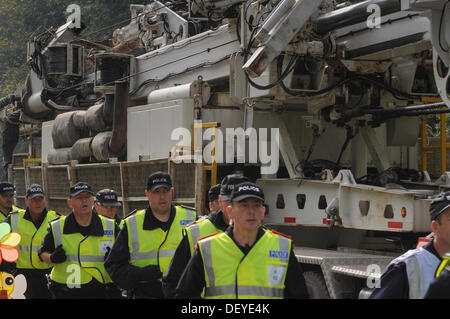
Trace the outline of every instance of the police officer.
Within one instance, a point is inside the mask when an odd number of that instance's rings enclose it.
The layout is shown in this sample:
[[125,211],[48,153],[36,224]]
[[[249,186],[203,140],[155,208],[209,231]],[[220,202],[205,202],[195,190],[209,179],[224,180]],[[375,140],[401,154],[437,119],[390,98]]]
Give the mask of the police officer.
[[122,205],[118,200],[117,194],[114,190],[110,189],[103,189],[98,191],[95,198],[94,207],[95,210],[98,214],[115,220],[118,225],[120,226],[121,220],[117,213],[117,209]]
[[9,213],[12,211],[22,209],[14,204],[14,200],[15,190],[14,185],[8,182],[0,182],[0,222],[4,221]]
[[438,267],[442,260],[441,256],[450,250],[450,192],[446,192],[437,197],[431,202],[430,207],[431,228],[434,233],[434,239],[424,246],[416,249],[410,250],[390,263],[380,279],[380,287],[375,289],[369,298],[373,299],[390,298],[409,298],[414,299],[423,298],[428,289]]
[[245,182],[235,186],[231,198],[232,205],[227,207],[228,214],[233,224],[226,232],[214,235],[199,240],[196,249],[181,278],[177,287],[177,298],[199,298],[204,288],[205,298],[307,298],[308,294],[302,271],[293,252],[293,243],[288,236],[260,227],[265,214],[264,199],[264,194],[260,187],[253,183]]
[[50,274],[51,266],[42,261],[38,255],[38,251],[47,232],[48,223],[59,218],[60,215],[53,211],[46,209],[45,204],[44,192],[42,186],[37,184],[32,184],[27,190],[25,199],[26,209],[17,210],[10,213],[4,222],[10,224],[12,231],[20,234],[22,238],[18,247],[19,253],[19,259],[16,261],[17,273],[24,275],[27,281],[27,289],[24,296],[28,299],[43,299],[52,298],[48,289],[46,275]]
[[67,202],[72,211],[70,214],[50,223],[49,229],[40,251],[41,258],[48,264],[54,266],[50,276],[50,289],[55,298],[111,298],[116,296],[117,291],[104,267],[104,257],[114,244],[117,229],[114,220],[105,217],[93,212],[94,194],[90,185],[84,182],[78,182],[70,188],[69,198]]
[[182,236],[182,230],[189,224],[196,220],[196,212],[180,206],[173,206],[172,199],[174,190],[170,175],[164,172],[157,172],[148,176],[146,191],[145,191],[149,204],[147,208],[134,212],[125,218],[123,226],[113,247],[105,263],[106,269],[115,283],[120,287],[130,292],[128,297],[143,298],[164,298],[161,284],[162,276],[166,272]]
[[219,184],[218,184],[211,187],[208,192],[208,196],[209,208],[210,214],[215,212],[221,209],[221,207],[219,201],[219,197],[221,185]]
[[232,191],[237,184],[248,181],[248,178],[238,174],[232,174],[225,177],[220,184],[220,189],[218,199],[220,206],[219,210],[210,214],[206,217],[197,221],[193,224],[188,226],[183,233],[183,238],[177,249],[167,272],[163,279],[163,290],[166,298],[175,298],[175,289],[182,274],[193,253],[195,245],[199,238],[215,233],[224,231],[228,228],[230,220],[225,212],[226,207],[230,205],[230,199]]
[[450,299],[450,253],[446,253],[443,257],[443,260],[438,268],[436,274],[436,278],[431,282],[428,290],[423,299]]

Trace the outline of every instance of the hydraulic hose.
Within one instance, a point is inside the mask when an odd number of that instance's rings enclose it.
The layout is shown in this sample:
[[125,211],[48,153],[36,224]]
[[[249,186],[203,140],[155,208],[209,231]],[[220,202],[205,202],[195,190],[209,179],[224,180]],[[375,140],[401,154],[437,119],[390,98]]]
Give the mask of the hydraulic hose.
[[10,95],[1,99],[0,100],[0,110],[8,105],[20,100],[20,98],[14,95]]

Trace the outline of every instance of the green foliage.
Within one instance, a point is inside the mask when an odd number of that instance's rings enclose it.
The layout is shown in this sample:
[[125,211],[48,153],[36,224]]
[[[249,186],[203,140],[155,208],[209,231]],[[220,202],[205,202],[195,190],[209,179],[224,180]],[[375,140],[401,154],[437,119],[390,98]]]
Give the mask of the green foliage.
[[33,36],[53,27],[57,28],[65,23],[68,15],[66,8],[72,3],[80,5],[81,11],[81,21],[86,27],[81,36],[91,40],[109,40],[115,28],[128,24],[128,21],[120,25],[111,26],[116,23],[130,18],[129,4],[143,4],[149,1],[141,0],[80,0],[76,1],[72,0],[5,0],[0,2],[0,97],[11,94],[19,83],[24,80],[28,72],[28,67],[26,61],[26,44]]

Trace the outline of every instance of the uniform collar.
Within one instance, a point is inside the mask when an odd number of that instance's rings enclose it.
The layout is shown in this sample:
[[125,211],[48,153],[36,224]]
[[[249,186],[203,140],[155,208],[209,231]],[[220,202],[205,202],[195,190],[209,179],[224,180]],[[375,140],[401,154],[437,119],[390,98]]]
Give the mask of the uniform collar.
[[[121,225],[120,224],[122,220],[120,216],[118,214],[117,212],[113,219],[117,224],[117,225]],[[96,210],[94,206],[93,206],[92,210],[94,214],[94,212],[98,215],[100,215],[97,210]],[[108,218],[107,216],[106,218]]]
[[442,258],[437,251],[434,246],[434,240],[431,240],[431,241],[424,245],[423,248],[433,254],[441,260],[442,260]]
[[259,227],[255,242],[254,243],[252,246],[247,246],[243,247],[241,246],[235,241],[233,233],[233,225],[230,225],[225,232],[241,250],[245,255],[250,251],[252,247],[256,245],[256,244],[263,235],[265,234],[266,230],[265,228],[261,227]]
[[26,210],[23,218],[31,222],[38,228],[41,226],[47,215],[47,210],[45,207],[44,209],[39,217],[36,221],[33,220],[29,211],[29,208],[26,209]]
[[[91,223],[89,229],[88,236],[103,236],[104,232],[103,225],[101,220],[97,213],[93,211],[92,214],[92,218]],[[76,221],[73,211],[68,215],[67,216],[64,225],[63,235],[64,234],[70,234],[79,233],[80,231],[80,227],[82,227]]]
[[150,206],[147,207],[144,219],[143,228],[145,230],[153,230],[157,228],[160,228],[166,231],[169,229],[175,217],[176,211],[175,206],[171,204],[170,214],[169,218],[167,222],[162,222],[157,219],[153,214],[151,210]]
[[0,215],[1,214],[6,217],[7,217],[10,212],[14,211],[13,205],[9,210],[9,211],[6,215],[2,212],[4,211],[0,211]]
[[226,224],[223,218],[223,213],[221,209],[219,210],[214,212],[210,214],[205,218],[209,219],[212,222],[215,227],[223,231],[225,231],[229,226],[230,225]]

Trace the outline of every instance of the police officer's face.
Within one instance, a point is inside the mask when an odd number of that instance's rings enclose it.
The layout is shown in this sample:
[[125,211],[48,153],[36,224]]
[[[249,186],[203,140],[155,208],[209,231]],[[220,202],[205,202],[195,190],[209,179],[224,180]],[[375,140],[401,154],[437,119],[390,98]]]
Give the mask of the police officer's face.
[[265,207],[262,201],[254,198],[249,198],[239,202],[235,202],[230,206],[228,206],[227,211],[229,212],[229,216],[233,221],[236,228],[242,229],[248,231],[252,231],[257,230],[262,223],[265,213]]
[[147,197],[149,201],[149,204],[153,212],[160,214],[165,214],[169,212],[171,206],[174,188],[173,187],[169,189],[165,187],[160,187],[152,192],[146,190],[145,192]]
[[79,214],[87,214],[91,213],[92,207],[94,203],[95,200],[93,196],[88,192],[83,192],[67,200],[69,201],[68,202],[68,206],[73,209],[74,213]]
[[432,229],[435,235],[434,236],[435,240],[438,241],[438,245],[442,246],[448,249],[450,249],[450,208],[446,210],[438,217],[438,219],[433,221],[432,224]]
[[109,218],[114,218],[116,214],[117,210],[117,207],[113,206],[102,206],[96,203],[94,205],[96,210],[100,215],[105,216]]
[[0,206],[5,209],[7,209],[9,210],[12,206],[14,202],[14,196],[13,194],[10,194],[6,195],[0,195]]
[[37,196],[31,199],[25,199],[26,206],[27,206],[31,214],[41,214],[45,207],[45,200],[43,196]]
[[213,202],[209,202],[209,206],[210,212],[214,212],[219,210],[220,208],[221,210],[221,207],[219,203],[219,201],[211,201]]
[[227,210],[227,207],[231,205],[231,203],[230,201],[222,200],[222,196],[220,194],[219,197],[219,201],[220,207],[222,210],[225,221],[228,224],[230,220]]

